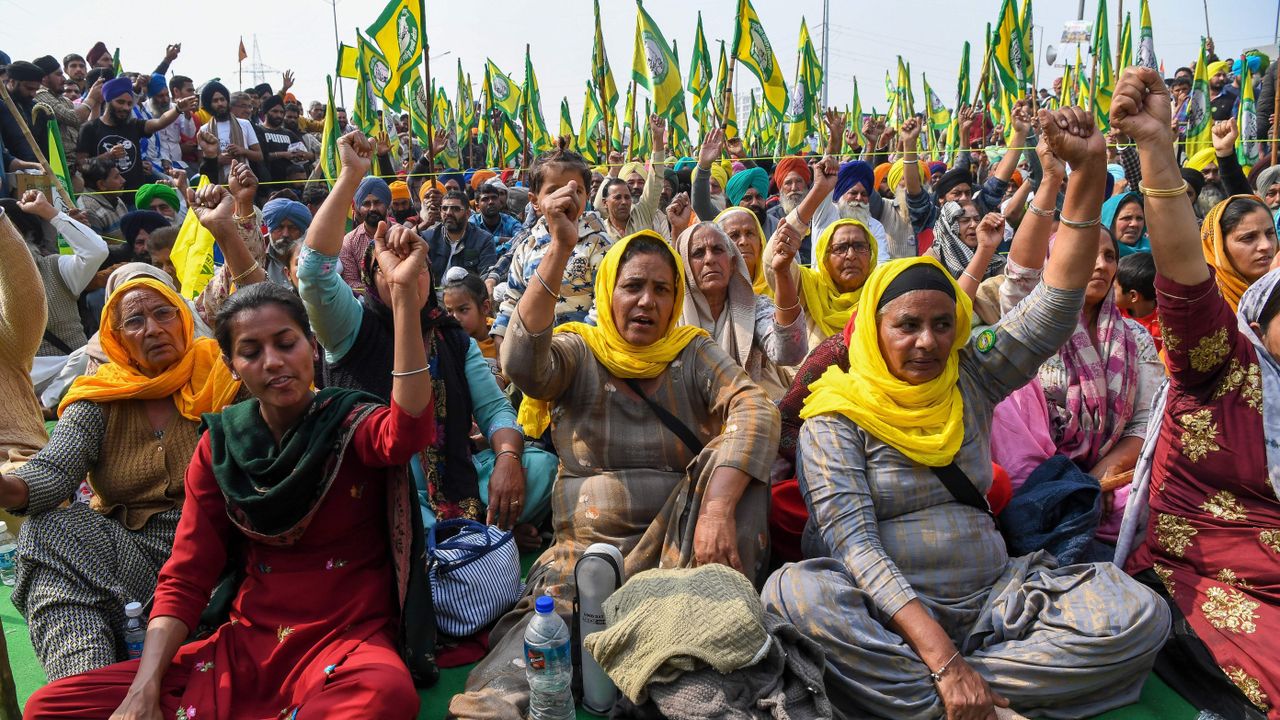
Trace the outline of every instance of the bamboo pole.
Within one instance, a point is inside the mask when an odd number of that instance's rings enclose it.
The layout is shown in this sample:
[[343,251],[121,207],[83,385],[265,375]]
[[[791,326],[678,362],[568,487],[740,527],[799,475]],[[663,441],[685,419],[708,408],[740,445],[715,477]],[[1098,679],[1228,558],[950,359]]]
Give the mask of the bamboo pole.
[[[426,119],[426,128],[427,140],[426,147],[428,180],[434,180],[435,173],[434,154],[434,119],[435,97],[428,97]],[[429,44],[426,40],[425,19],[424,14],[423,27],[419,28],[420,35],[423,39],[423,68],[424,76],[422,80],[423,88],[433,88],[429,62],[430,58]]]
[[62,183],[58,181],[44,153],[34,138],[23,115],[18,109],[12,99],[4,83],[0,83],[0,97],[9,113],[15,118],[25,140],[46,174],[50,176],[53,186],[69,210],[76,209],[75,205]]
[[[526,84],[524,90],[524,96],[525,100],[521,102],[521,111],[523,131],[522,146],[522,167],[526,169],[530,167],[529,156],[529,147],[531,135],[529,124],[527,93],[529,92],[530,77],[526,77]],[[528,62],[530,45],[526,43],[526,58]],[[528,67],[531,67],[531,62],[528,63]]]

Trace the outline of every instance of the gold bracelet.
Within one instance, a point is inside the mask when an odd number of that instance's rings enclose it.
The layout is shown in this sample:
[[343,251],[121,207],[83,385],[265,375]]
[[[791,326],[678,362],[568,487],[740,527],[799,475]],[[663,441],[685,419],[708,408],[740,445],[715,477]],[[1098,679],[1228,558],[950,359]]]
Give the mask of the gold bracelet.
[[1059,220],[1061,224],[1074,229],[1087,229],[1101,225],[1101,215],[1089,221],[1073,221],[1069,220],[1064,216],[1060,215]]
[[231,282],[237,285],[246,277],[253,273],[256,270],[260,269],[259,263],[255,260],[251,266],[243,272],[232,277]]
[[1184,180],[1179,187],[1167,189],[1156,189],[1148,188],[1140,182],[1138,184],[1139,191],[1143,196],[1161,198],[1174,198],[1186,195],[1188,188],[1188,183]]
[[243,224],[248,224],[256,221],[256,217],[253,213],[247,216],[239,216],[233,212],[233,221]]
[[1055,215],[1055,210],[1046,210],[1039,208],[1032,203],[1027,205],[1027,208],[1032,214],[1038,216],[1052,219]]

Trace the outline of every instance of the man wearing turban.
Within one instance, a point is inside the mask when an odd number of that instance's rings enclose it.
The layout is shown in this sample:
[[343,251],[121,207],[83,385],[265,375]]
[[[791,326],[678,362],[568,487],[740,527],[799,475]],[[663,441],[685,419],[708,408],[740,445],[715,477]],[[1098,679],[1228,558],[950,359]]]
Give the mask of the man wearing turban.
[[30,124],[35,104],[35,95],[41,90],[45,72],[35,64],[27,61],[16,61],[7,66],[7,73],[10,83],[9,95],[18,112],[16,116],[10,112],[7,106],[0,106],[0,132],[4,145],[13,156],[24,161],[35,162],[36,158],[34,151],[28,144],[21,129],[25,124],[35,138],[40,136]]
[[740,206],[750,209],[761,223],[762,227],[767,224],[766,202],[768,197],[769,175],[764,169],[757,167],[751,167],[735,173],[728,181],[725,190],[726,197],[730,205]]
[[372,241],[379,222],[386,220],[392,200],[391,190],[385,180],[375,176],[369,176],[364,178],[358,186],[354,200],[354,217],[356,225],[344,238],[339,257],[342,265],[341,276],[358,296],[363,295],[367,288],[361,277],[361,270],[366,249]]
[[1219,61],[1208,64],[1207,73],[1209,79],[1210,103],[1213,120],[1218,121],[1230,119],[1235,116],[1234,108],[1238,97],[1229,86],[1229,80],[1228,76],[1231,70],[1231,61]]
[[46,152],[47,132],[40,129],[47,127],[47,118],[51,117],[56,118],[64,148],[74,148],[81,127],[90,118],[92,110],[99,108],[96,100],[92,101],[87,100],[78,106],[64,95],[67,82],[60,62],[52,56],[46,55],[31,61],[45,73],[41,87],[34,96],[35,105],[34,124],[35,128],[40,131],[33,134]]
[[102,90],[105,113],[82,128],[76,149],[78,162],[83,165],[96,158],[114,162],[125,180],[124,190],[134,191],[147,182],[151,174],[140,153],[143,138],[150,136],[174,123],[182,114],[195,109],[195,97],[185,98],[174,103],[159,117],[142,120],[133,115],[135,100],[131,81],[121,76],[104,83]]
[[265,270],[269,281],[284,285],[293,285],[296,277],[293,271],[292,262],[296,258],[298,247],[312,220],[312,214],[305,204],[284,198],[276,198],[267,202],[262,208],[262,219],[268,230]]
[[[773,172],[773,181],[778,189],[780,203],[768,211],[764,229],[767,236],[771,237],[780,220],[791,214],[800,204],[808,193],[812,184],[812,171],[805,159],[797,156],[787,156],[778,161]],[[810,226],[802,240],[797,255],[797,262],[807,266],[812,260],[812,242],[815,235],[811,229],[815,227],[826,227],[840,218],[830,198],[824,198],[822,203],[816,211],[810,221]]]
[[[670,226],[659,204],[664,187],[663,170],[666,157],[665,150],[666,121],[655,115],[650,118],[649,125],[653,150],[648,164],[633,162],[622,164],[611,162],[608,176],[620,179],[628,186],[632,199],[627,221],[624,227],[619,228],[612,222],[605,222],[606,232],[612,240],[616,241],[642,230],[653,230],[665,236],[670,236]],[[614,183],[601,182],[593,197],[593,207],[599,210],[605,210],[605,190]]]

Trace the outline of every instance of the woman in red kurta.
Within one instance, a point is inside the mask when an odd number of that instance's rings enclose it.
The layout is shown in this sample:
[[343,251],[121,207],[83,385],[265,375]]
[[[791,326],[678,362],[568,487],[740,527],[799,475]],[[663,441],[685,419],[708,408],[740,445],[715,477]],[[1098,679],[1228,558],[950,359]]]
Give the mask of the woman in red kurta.
[[[417,310],[417,297],[426,287],[425,245],[414,233],[396,230],[385,244],[379,237],[379,260],[391,285],[396,329],[396,369],[390,408],[369,402],[372,397],[340,388],[311,392],[313,344],[301,303],[293,293],[265,282],[232,296],[219,315],[218,339],[230,363],[256,398],[205,418],[210,428],[201,440],[186,477],[187,495],[171,558],[162,570],[142,658],[57,681],[30,698],[26,717],[212,720],[283,718],[415,718],[419,701],[399,643],[408,554],[397,527],[414,512],[402,468],[434,433],[430,385]],[[206,639],[180,647],[202,612],[227,560],[238,544],[243,550],[244,574],[228,620]]]
[[[1280,276],[1264,276],[1276,251],[1275,229],[1270,213],[1256,198],[1237,197],[1222,203],[1206,218],[1203,244],[1195,231],[1196,224],[1173,153],[1167,91],[1159,76],[1148,69],[1128,70],[1115,90],[1111,124],[1137,142],[1157,274],[1158,309],[1170,379],[1157,436],[1148,442],[1150,477],[1145,538],[1125,563],[1130,573],[1152,570],[1199,642],[1172,641],[1167,651],[1183,653],[1173,671],[1189,688],[1218,688],[1199,701],[1230,717],[1253,716],[1246,702],[1273,719],[1280,718],[1280,592],[1280,463],[1267,461],[1280,438],[1280,367],[1276,363],[1280,332],[1271,298]],[[1239,319],[1228,299],[1241,300]],[[1175,639],[1187,635],[1175,622]]]

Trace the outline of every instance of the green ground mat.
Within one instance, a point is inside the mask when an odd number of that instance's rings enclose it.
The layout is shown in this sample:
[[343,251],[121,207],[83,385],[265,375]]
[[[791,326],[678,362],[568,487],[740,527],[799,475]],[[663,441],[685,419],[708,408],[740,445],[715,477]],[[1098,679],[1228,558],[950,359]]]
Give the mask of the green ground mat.
[[[10,601],[11,588],[0,585],[0,621],[3,625],[10,661],[15,678],[20,706],[26,703],[27,698],[47,681],[36,659],[25,623]],[[1101,715],[1097,720],[1194,720],[1198,714],[1195,709],[1152,674],[1146,682],[1139,703]],[[462,689],[471,666],[441,670],[439,683],[435,687],[421,692],[422,705],[418,717],[424,720],[439,720],[444,717],[450,699]],[[578,710],[578,720],[589,720],[597,716]],[[526,572],[535,556],[526,554],[523,564]]]

